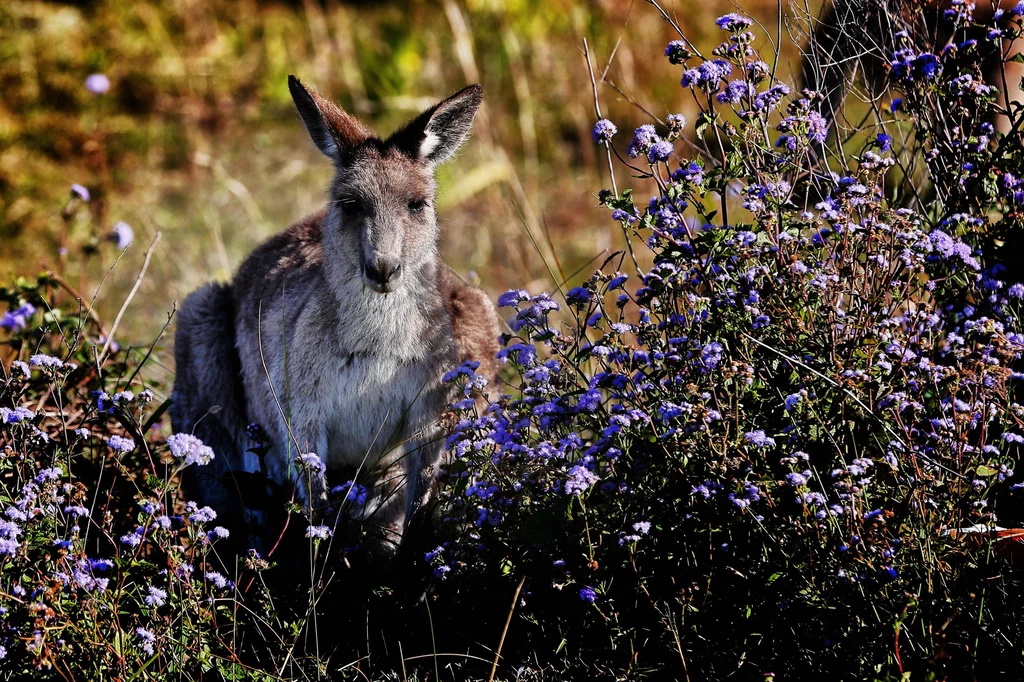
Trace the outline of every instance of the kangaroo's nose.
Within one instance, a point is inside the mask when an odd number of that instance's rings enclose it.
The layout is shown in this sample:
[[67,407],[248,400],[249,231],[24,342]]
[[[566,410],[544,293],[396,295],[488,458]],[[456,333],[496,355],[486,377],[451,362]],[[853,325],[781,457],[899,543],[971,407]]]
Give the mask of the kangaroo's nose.
[[385,259],[375,259],[377,260],[365,262],[365,273],[367,278],[373,283],[385,289],[397,279],[400,274],[401,265],[397,260]]

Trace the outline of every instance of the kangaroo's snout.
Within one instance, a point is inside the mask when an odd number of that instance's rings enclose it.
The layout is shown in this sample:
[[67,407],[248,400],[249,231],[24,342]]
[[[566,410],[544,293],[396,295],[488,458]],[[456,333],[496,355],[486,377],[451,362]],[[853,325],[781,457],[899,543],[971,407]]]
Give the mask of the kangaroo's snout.
[[368,284],[379,293],[387,293],[393,290],[395,285],[401,274],[401,263],[396,259],[376,257],[378,258],[366,261],[364,265],[364,276]]

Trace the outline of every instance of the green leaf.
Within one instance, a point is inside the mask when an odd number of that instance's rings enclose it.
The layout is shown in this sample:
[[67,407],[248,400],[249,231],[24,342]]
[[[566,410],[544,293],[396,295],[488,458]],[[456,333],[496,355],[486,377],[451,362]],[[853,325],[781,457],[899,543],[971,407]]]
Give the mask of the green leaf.
[[981,465],[977,467],[976,473],[980,477],[989,477],[994,475],[998,473],[999,469],[986,465]]
[[702,140],[704,139],[704,134],[707,129],[713,122],[712,116],[707,112],[702,112],[697,118],[695,125],[695,132],[698,138]]

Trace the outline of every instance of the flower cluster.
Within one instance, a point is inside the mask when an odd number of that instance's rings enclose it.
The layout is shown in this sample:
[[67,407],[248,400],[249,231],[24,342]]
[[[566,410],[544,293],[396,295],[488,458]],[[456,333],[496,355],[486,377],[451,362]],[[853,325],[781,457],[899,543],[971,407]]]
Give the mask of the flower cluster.
[[[795,664],[823,652],[862,671],[884,664],[888,653],[864,644],[863,627],[891,635],[893,621],[936,622],[951,597],[943,587],[921,588],[928,576],[967,580],[950,528],[993,527],[996,502],[1018,494],[1013,471],[1024,439],[1014,428],[1024,409],[1015,399],[1024,339],[1019,312],[1024,286],[1007,280],[1007,269],[987,259],[978,237],[986,222],[978,213],[959,209],[934,217],[887,200],[887,172],[896,162],[892,135],[876,130],[843,172],[808,174],[809,150],[826,150],[830,129],[817,92],[792,93],[748,47],[749,19],[728,14],[717,23],[733,37],[712,59],[685,70],[681,83],[705,103],[696,133],[736,142],[720,159],[674,159],[654,123],[638,127],[626,150],[629,157],[647,157],[656,195],[640,206],[631,191],[600,193],[601,200],[652,264],[630,273],[598,271],[561,297],[510,290],[498,302],[511,316],[500,357],[512,390],[486,404],[467,398],[452,406],[458,417],[446,444],[452,458],[442,507],[449,534],[425,559],[446,584],[496,564],[528,579],[522,609],[538,622],[598,609],[617,638],[631,636],[609,624],[638,602],[673,605],[689,624],[688,646],[701,650],[707,669],[745,650],[749,631],[765,642],[763,654]],[[893,77],[907,83],[944,81],[952,72],[926,50],[894,58]],[[463,366],[446,377],[474,395],[475,367]],[[1002,198],[1024,191],[1018,172],[1001,173]],[[811,624],[807,640],[796,643],[780,616]],[[671,63],[683,65],[694,56],[680,41],[665,49]],[[744,601],[752,584],[772,593],[766,603]],[[986,149],[995,133],[980,126],[971,146]],[[737,632],[721,625],[722,614],[746,614]],[[721,106],[732,108],[739,126],[719,116]],[[834,615],[854,612],[858,625]]]

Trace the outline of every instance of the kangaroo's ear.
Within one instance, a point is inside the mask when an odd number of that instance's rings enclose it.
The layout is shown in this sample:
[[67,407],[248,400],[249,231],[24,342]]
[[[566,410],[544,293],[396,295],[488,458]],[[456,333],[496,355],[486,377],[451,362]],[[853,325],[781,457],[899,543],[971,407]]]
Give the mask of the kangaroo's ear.
[[474,119],[482,101],[483,91],[481,86],[474,84],[463,89],[424,112],[392,137],[397,144],[410,156],[431,164],[440,164],[452,157],[468,136]]
[[337,163],[341,161],[347,151],[373,136],[373,132],[354,117],[346,113],[331,101],[306,88],[296,76],[289,75],[289,89],[297,109],[315,145],[326,155]]

